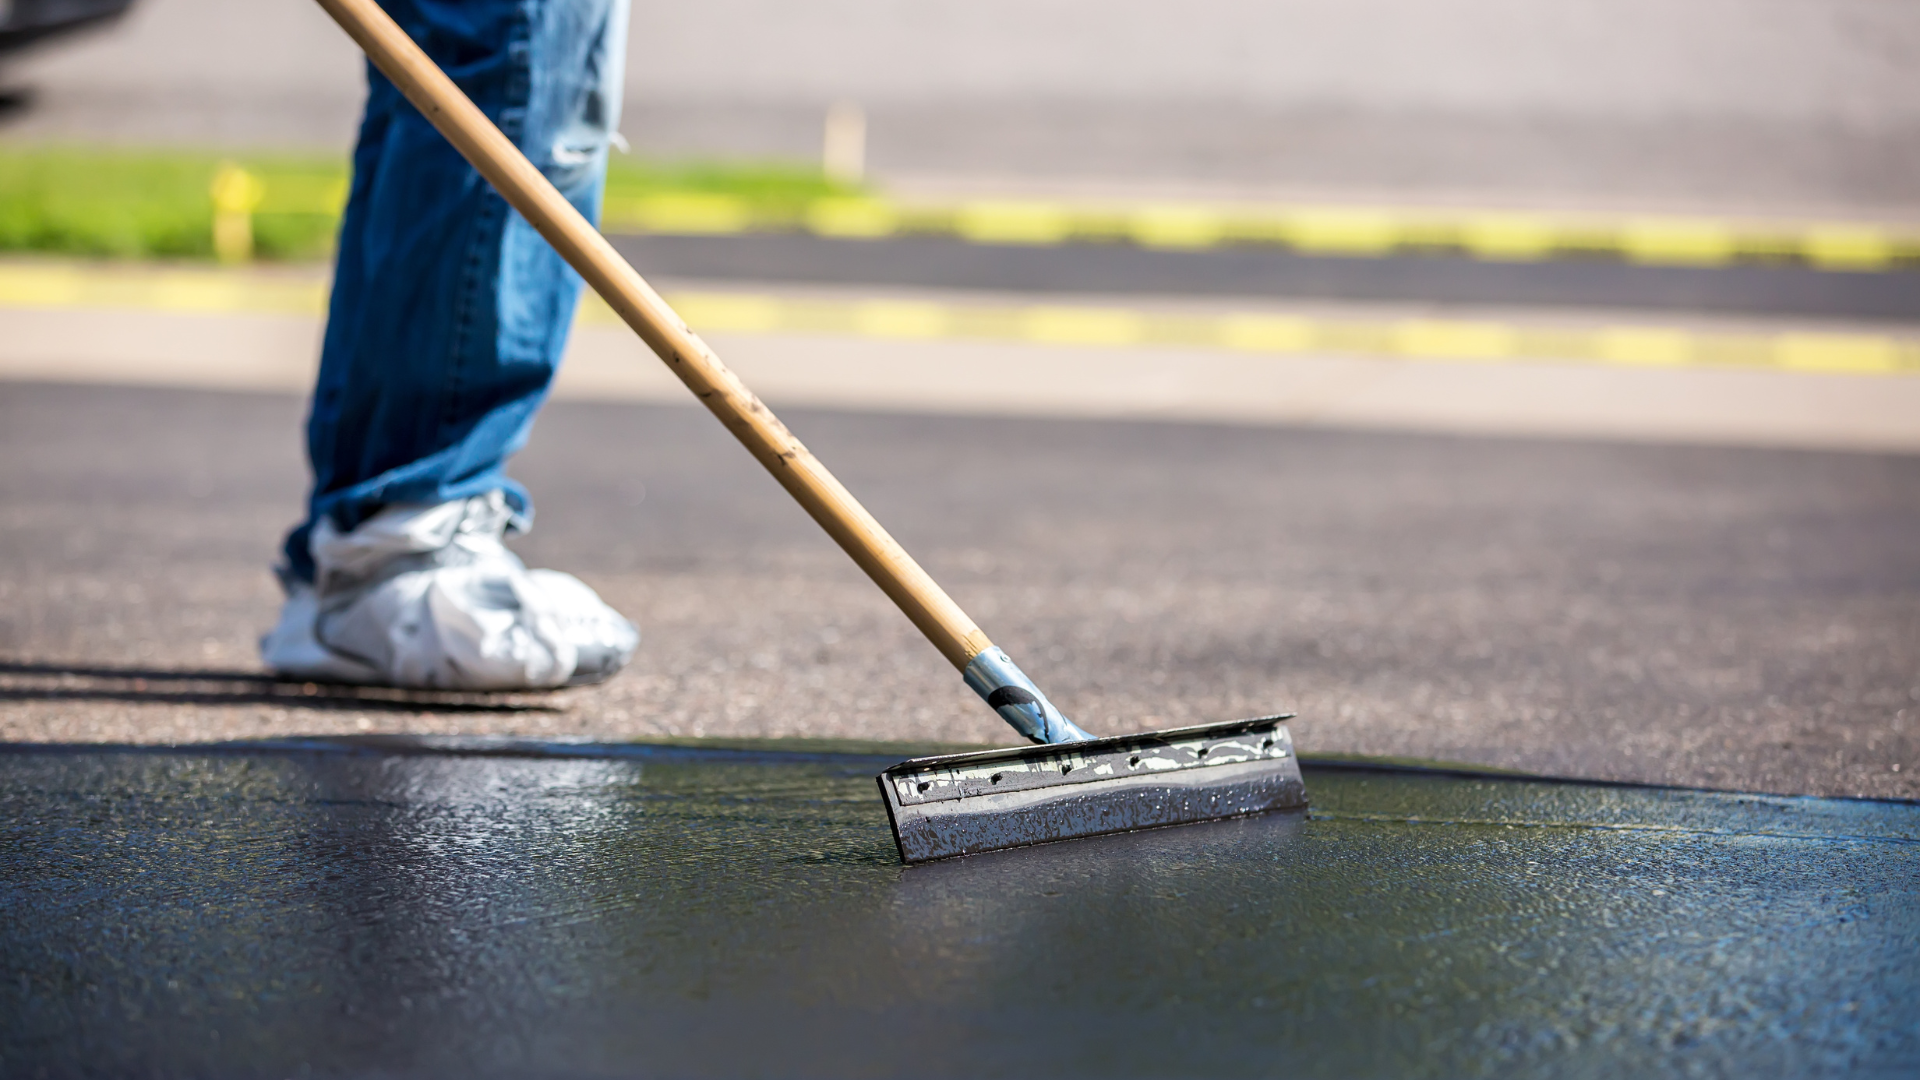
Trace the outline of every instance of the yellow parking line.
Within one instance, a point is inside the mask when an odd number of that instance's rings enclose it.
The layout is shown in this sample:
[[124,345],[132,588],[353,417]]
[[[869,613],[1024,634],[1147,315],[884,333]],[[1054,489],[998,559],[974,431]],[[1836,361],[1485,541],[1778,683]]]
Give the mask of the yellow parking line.
[[[1831,374],[1920,375],[1920,338],[1868,333],[1702,331],[1655,325],[1569,326],[1443,318],[1387,319],[1339,318],[1253,312],[1152,312],[1117,306],[1042,304],[944,303],[919,300],[795,298],[753,293],[701,291],[668,296],[675,308],[698,332],[747,334],[802,333],[897,339],[969,339],[1099,348],[1146,346],[1208,348],[1267,355],[1336,354],[1407,360],[1486,363],[1551,362],[1631,367],[1758,368]],[[137,269],[90,267],[81,263],[0,263],[0,310],[129,309],[190,313],[323,314],[327,287],[320,279],[203,269]],[[581,315],[588,322],[613,323],[613,313],[591,296]]]
[[1718,266],[1745,263],[1797,263],[1831,270],[1874,271],[1920,268],[1920,228],[1838,221],[1779,225],[1674,216],[1609,220],[1528,212],[1316,206],[1228,207],[1187,203],[1084,203],[994,200],[942,203],[835,197],[800,205],[773,205],[727,195],[610,196],[602,216],[608,231],[694,235],[807,232],[826,237],[875,239],[913,235],[944,236],[991,244],[1130,243],[1149,248],[1206,249],[1225,246],[1272,247],[1310,254],[1374,257],[1401,254],[1448,254],[1487,260],[1518,261],[1600,257],[1654,265]]
[[[1120,307],[982,304],[782,298],[762,295],[682,293],[667,298],[698,332],[720,334],[819,333],[861,337],[988,340],[1095,348],[1139,346],[1194,347],[1274,355],[1320,353],[1407,360],[1488,363],[1570,363],[1630,367],[1751,368],[1852,375],[1920,375],[1920,338],[1864,333],[1696,331],[1655,325],[1547,326],[1468,319],[1348,319],[1250,313],[1207,314],[1147,312]],[[613,313],[592,299],[582,316],[592,322],[613,323]]]
[[[1679,215],[1612,217],[1478,208],[1452,209],[1289,204],[1272,205],[1189,202],[974,199],[947,202],[867,196],[824,196],[813,200],[670,190],[643,192],[616,191],[606,197],[602,223],[609,231],[718,237],[763,232],[799,232],[834,238],[882,239],[899,236],[941,236],[990,245],[1129,244],[1156,249],[1202,250],[1223,247],[1262,247],[1333,256],[1450,255],[1492,261],[1526,261],[1603,258],[1658,265],[1802,264],[1829,270],[1865,272],[1920,269],[1920,224],[1818,221],[1771,223]],[[348,195],[348,179],[339,176],[259,175],[229,166],[215,192],[235,238],[244,234],[256,216],[339,217]]]
[[0,308],[55,309],[129,309],[211,313],[321,314],[326,308],[327,284],[317,277],[271,275],[188,267],[167,268],[96,266],[77,263],[0,262]]

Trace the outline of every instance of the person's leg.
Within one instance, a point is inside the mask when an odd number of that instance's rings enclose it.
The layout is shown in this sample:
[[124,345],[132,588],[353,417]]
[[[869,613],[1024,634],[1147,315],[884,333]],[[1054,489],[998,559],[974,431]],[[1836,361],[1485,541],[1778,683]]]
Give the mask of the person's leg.
[[[579,278],[382,76],[369,67],[369,94],[341,236],[329,320],[306,434],[314,479],[307,520],[286,539],[283,576],[290,594],[280,625],[262,643],[268,665],[287,673],[420,685],[539,685],[611,674],[632,650],[632,628],[566,575],[527,571],[498,543],[502,532],[531,522],[527,493],[504,474],[505,459],[522,446],[561,357],[580,291]],[[587,216],[596,217],[609,139],[617,123],[625,45],[626,0],[384,0],[389,13]]]
[[[310,529],[323,515],[347,532],[389,504],[432,504],[502,489],[521,515],[531,511],[526,492],[504,474],[504,460],[521,447],[560,360],[580,290],[580,280],[385,78],[369,66],[369,94],[339,246],[334,291],[306,436],[314,478],[308,521],[288,538],[285,552],[295,577],[311,581]],[[609,139],[618,120],[626,24],[626,0],[387,0],[392,15],[584,214],[596,219]]]

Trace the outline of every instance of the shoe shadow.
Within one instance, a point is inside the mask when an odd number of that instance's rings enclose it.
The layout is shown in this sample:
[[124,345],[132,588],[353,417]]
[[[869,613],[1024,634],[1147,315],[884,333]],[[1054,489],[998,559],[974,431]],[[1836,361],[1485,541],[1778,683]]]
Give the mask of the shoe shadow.
[[46,663],[0,660],[0,701],[110,701],[130,703],[189,705],[270,705],[285,708],[367,711],[371,710],[506,713],[563,711],[552,699],[553,691],[482,692],[417,690],[282,679],[261,671]]

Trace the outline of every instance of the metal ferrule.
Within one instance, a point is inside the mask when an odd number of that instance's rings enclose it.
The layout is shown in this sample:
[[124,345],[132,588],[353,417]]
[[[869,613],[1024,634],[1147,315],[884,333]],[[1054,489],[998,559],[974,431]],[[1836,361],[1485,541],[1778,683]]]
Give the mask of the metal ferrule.
[[964,669],[964,679],[998,714],[1016,730],[1035,743],[1048,744],[1084,741],[1094,737],[1071,722],[1052,704],[1032,681],[998,647],[990,647],[975,656]]

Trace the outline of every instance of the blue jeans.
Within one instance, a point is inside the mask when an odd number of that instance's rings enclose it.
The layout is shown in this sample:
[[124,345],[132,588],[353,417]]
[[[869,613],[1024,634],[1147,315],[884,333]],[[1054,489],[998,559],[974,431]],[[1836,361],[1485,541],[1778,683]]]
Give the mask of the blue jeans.
[[[342,227],[321,363],[307,424],[307,449],[313,476],[307,519],[285,542],[287,567],[297,579],[313,580],[308,533],[323,514],[348,531],[390,504],[431,504],[502,489],[524,525],[533,509],[525,489],[504,474],[505,459],[522,447],[560,361],[581,289],[579,278],[381,74],[368,66],[369,94],[353,160],[353,179]],[[628,0],[383,0],[383,6],[577,208],[597,221],[609,140],[620,116]]]

